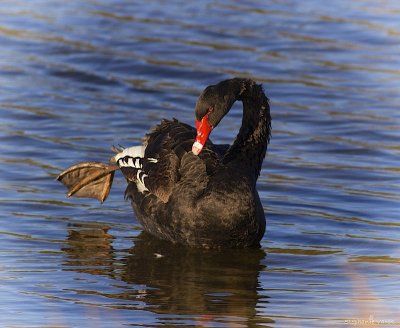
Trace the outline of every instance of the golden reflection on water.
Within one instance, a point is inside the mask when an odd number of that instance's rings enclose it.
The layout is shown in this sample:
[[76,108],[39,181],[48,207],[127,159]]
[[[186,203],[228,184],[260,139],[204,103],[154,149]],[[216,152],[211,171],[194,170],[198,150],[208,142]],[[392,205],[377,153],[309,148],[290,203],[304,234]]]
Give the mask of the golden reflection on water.
[[[351,296],[353,312],[353,319],[347,319],[346,322],[363,328],[380,325],[392,327],[400,324],[400,319],[398,311],[394,308],[390,307],[384,300],[385,296],[379,295],[375,292],[371,288],[367,278],[368,274],[361,272],[354,266],[352,262],[358,262],[358,259],[354,259],[346,264],[345,269],[352,282]],[[378,269],[379,265],[378,263],[385,263],[384,255],[380,260],[377,256],[373,261],[374,271]]]
[[[109,227],[96,224],[74,224],[69,227],[66,245],[63,249],[66,255],[62,270],[86,273],[96,276],[108,276],[115,280],[115,286],[119,285],[120,293],[89,289],[75,289],[71,286],[70,290],[80,295],[95,295],[122,302],[109,305],[113,308],[133,310],[145,309],[159,315],[170,315],[169,319],[172,323],[181,321],[180,316],[190,315],[196,319],[196,325],[211,325],[220,323],[226,326],[241,324],[249,326],[255,325],[274,326],[275,317],[262,315],[256,309],[261,307],[267,309],[270,297],[260,293],[260,273],[275,269],[263,266],[269,254],[284,254],[303,257],[305,261],[314,256],[330,256],[339,251],[288,248],[284,249],[269,248],[266,254],[263,250],[246,250],[216,251],[186,248],[156,239],[144,232],[135,238],[133,247],[122,251],[113,248],[114,237],[108,233]],[[360,257],[351,258],[343,266],[342,275],[350,280],[350,289],[346,291],[351,307],[335,313],[336,320],[343,324],[356,324],[361,327],[369,327],[373,321],[383,320],[392,321],[397,320],[395,309],[387,305],[381,295],[377,295],[370,286],[368,275],[353,264],[363,262],[371,263],[374,272],[381,271],[380,265],[398,264],[400,260],[382,256]],[[281,268],[278,272],[287,273],[297,273],[301,271]],[[303,271],[305,275],[319,275],[323,273]],[[324,287],[325,283],[316,281],[311,285]],[[296,318],[282,316],[292,322]],[[266,281],[267,288],[275,288]],[[396,273],[397,269],[393,267],[392,274]],[[287,292],[295,292],[289,288]],[[301,293],[306,291],[296,290]]]

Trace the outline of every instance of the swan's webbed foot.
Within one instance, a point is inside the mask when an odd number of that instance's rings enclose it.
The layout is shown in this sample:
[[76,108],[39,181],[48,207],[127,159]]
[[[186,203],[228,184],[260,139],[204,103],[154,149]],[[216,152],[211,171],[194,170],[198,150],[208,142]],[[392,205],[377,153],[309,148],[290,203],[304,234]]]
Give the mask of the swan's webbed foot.
[[112,184],[115,171],[119,167],[112,164],[106,164],[95,162],[83,162],[70,167],[61,173],[57,178],[57,180],[63,183],[68,189],[68,197],[74,196],[79,197],[93,198],[97,199],[101,202],[105,201],[110,191]]

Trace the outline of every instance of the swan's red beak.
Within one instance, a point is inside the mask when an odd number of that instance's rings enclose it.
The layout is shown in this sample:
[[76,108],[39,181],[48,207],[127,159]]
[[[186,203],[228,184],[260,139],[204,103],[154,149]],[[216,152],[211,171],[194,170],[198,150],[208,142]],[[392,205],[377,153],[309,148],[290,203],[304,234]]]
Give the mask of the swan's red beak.
[[213,128],[209,122],[209,114],[208,114],[203,117],[201,121],[196,120],[196,124],[197,134],[195,141],[192,147],[192,150],[193,154],[197,156],[202,150]]

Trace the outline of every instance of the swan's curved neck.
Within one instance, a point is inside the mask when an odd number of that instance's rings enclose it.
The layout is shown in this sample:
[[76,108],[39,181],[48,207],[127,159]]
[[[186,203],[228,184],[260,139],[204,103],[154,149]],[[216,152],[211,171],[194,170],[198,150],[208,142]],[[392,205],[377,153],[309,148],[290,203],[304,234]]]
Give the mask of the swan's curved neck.
[[239,93],[236,96],[236,100],[241,100],[243,104],[243,116],[241,128],[234,142],[228,150],[223,159],[223,163],[235,165],[235,167],[242,167],[248,172],[254,173],[255,181],[259,175],[263,160],[265,156],[271,133],[271,122],[270,109],[268,99],[264,94],[262,86],[256,84],[253,80],[242,79],[240,81],[241,85]]

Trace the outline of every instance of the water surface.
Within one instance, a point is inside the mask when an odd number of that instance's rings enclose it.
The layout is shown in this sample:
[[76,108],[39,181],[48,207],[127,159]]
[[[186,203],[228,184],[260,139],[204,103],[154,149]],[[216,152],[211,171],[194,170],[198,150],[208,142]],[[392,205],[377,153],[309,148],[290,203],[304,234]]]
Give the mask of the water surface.
[[[160,1],[13,1],[0,2],[0,204],[0,322],[3,327],[110,327],[129,326],[282,327],[367,326],[382,320],[394,327],[400,324],[400,290],[398,280],[400,269],[400,106],[400,4],[396,1],[306,1],[204,1],[200,2]],[[258,184],[260,195],[267,217],[267,230],[260,250],[203,251],[174,246],[154,239],[143,233],[128,203],[123,200],[125,183],[120,174],[116,179],[109,199],[103,204],[88,199],[66,199],[64,188],[54,180],[60,171],[79,161],[109,161],[112,144],[133,145],[162,118],[176,117],[193,125],[193,108],[198,95],[205,86],[233,76],[250,77],[262,83],[271,101],[273,120],[273,136]],[[213,141],[231,142],[241,123],[241,112],[238,104],[212,136]]]

